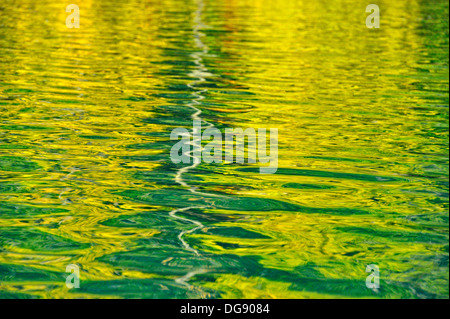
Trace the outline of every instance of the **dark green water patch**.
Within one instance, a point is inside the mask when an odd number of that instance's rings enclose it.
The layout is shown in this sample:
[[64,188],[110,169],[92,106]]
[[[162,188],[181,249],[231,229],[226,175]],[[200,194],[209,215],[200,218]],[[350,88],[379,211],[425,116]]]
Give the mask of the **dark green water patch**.
[[176,284],[175,281],[164,279],[154,278],[156,279],[124,279],[104,281],[93,281],[83,282],[82,286],[74,292],[81,293],[89,293],[98,295],[115,296],[132,299],[136,298],[153,299],[163,299],[198,298],[199,294],[194,291],[188,289],[180,284]]
[[283,188],[305,189],[311,189],[315,190],[324,189],[332,189],[337,187],[329,185],[321,184],[310,184],[292,183],[287,183],[282,185]]
[[18,131],[27,130],[53,130],[56,128],[46,126],[36,125],[21,125],[15,124],[17,125],[0,125],[0,130],[20,130]]
[[3,93],[32,93],[37,91],[31,89],[17,88],[10,88],[12,89],[7,89],[3,90]]
[[0,227],[0,245],[4,247],[11,246],[16,246],[25,249],[30,249],[34,251],[62,251],[85,248],[90,246],[87,244],[78,243],[72,240],[58,236],[46,233],[37,229],[21,227]]
[[0,299],[39,299],[39,297],[28,294],[16,292],[10,292],[2,290],[0,290]]
[[0,144],[0,149],[29,149],[33,148],[31,146],[15,144],[2,144],[1,146]]
[[247,219],[249,215],[245,214],[227,214],[223,212],[219,213],[209,212],[206,213],[201,209],[192,208],[182,212],[178,212],[177,215],[185,217],[199,221],[205,225],[213,225],[220,222],[239,221],[237,220]]
[[[217,269],[221,264],[214,259],[203,256],[197,256],[191,252],[183,250],[180,246],[179,241],[169,242],[166,241],[154,247],[150,246],[129,252],[116,253],[104,256],[98,259],[101,261],[123,269],[129,269],[146,273],[152,273],[167,276],[183,276],[189,272],[196,268],[211,269]],[[158,243],[155,240],[154,244]]]
[[147,98],[138,96],[131,96],[126,98],[122,98],[119,100],[125,100],[137,102],[149,100]]
[[169,216],[169,211],[157,211],[153,212],[150,212],[133,215],[123,215],[119,217],[110,219],[99,223],[106,226],[115,227],[130,227],[142,229],[155,229],[162,228],[167,230],[168,229],[182,225],[191,225],[191,223],[178,220],[173,218]]
[[40,168],[40,166],[36,163],[29,160],[23,157],[11,156],[0,156],[0,171],[24,172],[31,172],[36,170]]
[[424,243],[443,244],[448,243],[448,236],[436,233],[419,232],[415,232],[398,230],[384,230],[372,228],[364,227],[336,227],[337,230],[348,233],[377,238],[377,240],[400,242],[419,243]]
[[0,206],[0,216],[3,218],[20,218],[33,217],[41,215],[50,215],[54,216],[58,214],[67,214],[68,210],[61,208],[37,207],[28,205],[8,203],[2,203]]
[[[23,193],[27,192],[27,191],[26,187],[15,183],[1,182],[0,183],[0,194],[13,193]],[[0,212],[2,211],[2,207],[0,205]]]
[[26,282],[31,281],[63,281],[65,273],[61,273],[29,267],[21,265],[9,264],[0,264],[0,282],[15,282],[22,281]]
[[192,119],[186,116],[181,117],[165,116],[158,116],[160,117],[152,118],[148,118],[141,120],[145,123],[163,125],[168,125],[174,127],[192,127]]
[[434,213],[430,214],[426,214],[412,215],[403,217],[414,224],[413,225],[407,224],[405,226],[411,227],[415,226],[421,228],[421,227],[442,228],[446,229],[448,232],[449,220],[449,215],[446,213]]

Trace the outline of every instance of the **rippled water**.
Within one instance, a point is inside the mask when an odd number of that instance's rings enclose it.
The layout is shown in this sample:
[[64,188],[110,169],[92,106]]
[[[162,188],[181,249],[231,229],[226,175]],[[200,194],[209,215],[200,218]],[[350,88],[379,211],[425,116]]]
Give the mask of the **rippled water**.
[[[366,28],[365,1],[252,1],[248,0],[80,1],[80,29],[66,28],[66,1],[1,0],[0,15],[0,298],[337,298],[448,298],[448,7],[447,1],[380,1],[381,28]],[[230,127],[279,128],[279,169],[275,175],[261,175],[256,164],[173,164],[170,159],[170,132],[177,127],[192,128],[192,120],[197,117],[222,130]],[[374,290],[366,288],[366,267],[370,263],[380,267],[381,287]],[[65,284],[67,264],[80,266],[81,288],[68,289]]]

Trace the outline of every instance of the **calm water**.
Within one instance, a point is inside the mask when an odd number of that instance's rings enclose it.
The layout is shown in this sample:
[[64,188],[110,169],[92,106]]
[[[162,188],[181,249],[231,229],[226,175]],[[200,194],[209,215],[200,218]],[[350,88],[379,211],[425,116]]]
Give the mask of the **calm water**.
[[[80,1],[81,29],[67,29],[65,6],[73,2],[49,0],[1,0],[0,13],[0,298],[31,298],[448,298],[449,277],[448,258],[448,1],[378,1],[381,11],[381,29],[368,29],[365,25],[367,1],[252,1],[248,0]],[[229,127],[279,128],[279,169],[275,175],[260,175],[257,164],[203,164],[185,171],[169,159],[170,133],[176,127],[191,128],[195,107],[201,110],[200,117],[222,130]],[[376,291],[365,287],[367,264],[376,264],[380,267],[381,287]],[[65,282],[67,264],[80,265],[81,289],[67,289]]]

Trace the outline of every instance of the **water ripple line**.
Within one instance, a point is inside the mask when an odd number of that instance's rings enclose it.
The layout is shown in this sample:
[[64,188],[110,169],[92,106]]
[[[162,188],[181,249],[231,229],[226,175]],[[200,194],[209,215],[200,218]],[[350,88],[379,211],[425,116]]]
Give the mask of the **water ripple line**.
[[[193,31],[195,44],[199,51],[191,53],[190,56],[197,68],[187,75],[196,79],[186,85],[193,90],[193,99],[186,105],[195,111],[191,116],[192,121],[199,121],[206,124],[208,128],[215,126],[201,117],[202,111],[198,106],[201,105],[201,101],[206,97],[202,94],[208,91],[207,89],[199,89],[195,87],[200,83],[206,81],[206,78],[215,76],[209,72],[203,62],[203,56],[208,54],[208,47],[200,39],[204,35],[200,30],[208,26],[203,24],[201,17],[204,6],[203,0],[197,0],[197,9],[194,15],[194,22]],[[218,197],[227,197],[222,195],[205,193],[197,191],[197,187],[190,185],[183,179],[183,175],[195,168],[201,163],[201,158],[195,155],[198,150],[202,151],[201,140],[201,128],[194,126],[190,135],[192,138],[192,150],[183,154],[192,158],[192,165],[180,168],[175,175],[175,182],[194,194]],[[172,210],[169,215],[173,218],[194,224],[197,227],[179,232],[178,238],[186,250],[193,252],[197,256],[202,257],[199,251],[188,244],[182,237],[186,234],[192,233],[205,227],[202,223],[196,220],[178,216],[177,213],[188,211],[192,209],[203,209],[207,206],[191,206]],[[191,288],[192,286],[187,283],[195,275],[207,272],[209,270],[202,268],[198,268],[189,272],[183,276],[175,279],[175,282]]]

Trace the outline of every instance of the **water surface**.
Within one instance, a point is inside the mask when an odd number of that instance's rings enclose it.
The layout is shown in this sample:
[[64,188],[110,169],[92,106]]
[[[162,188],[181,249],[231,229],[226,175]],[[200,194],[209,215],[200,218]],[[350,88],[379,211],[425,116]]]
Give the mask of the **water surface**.
[[[365,1],[236,1],[214,0],[114,1],[80,0],[80,29],[66,28],[65,1],[2,0],[0,12],[0,298],[448,298],[448,3],[444,1],[378,1],[381,11],[381,28],[366,29]],[[261,175],[256,164],[172,164],[169,155],[171,147],[170,132],[177,127],[191,128],[196,117],[222,130],[234,127],[279,128],[279,169],[275,175]],[[81,289],[67,289],[65,282],[67,264],[80,265]],[[366,288],[366,268],[371,263],[380,267],[381,287],[374,290]]]

